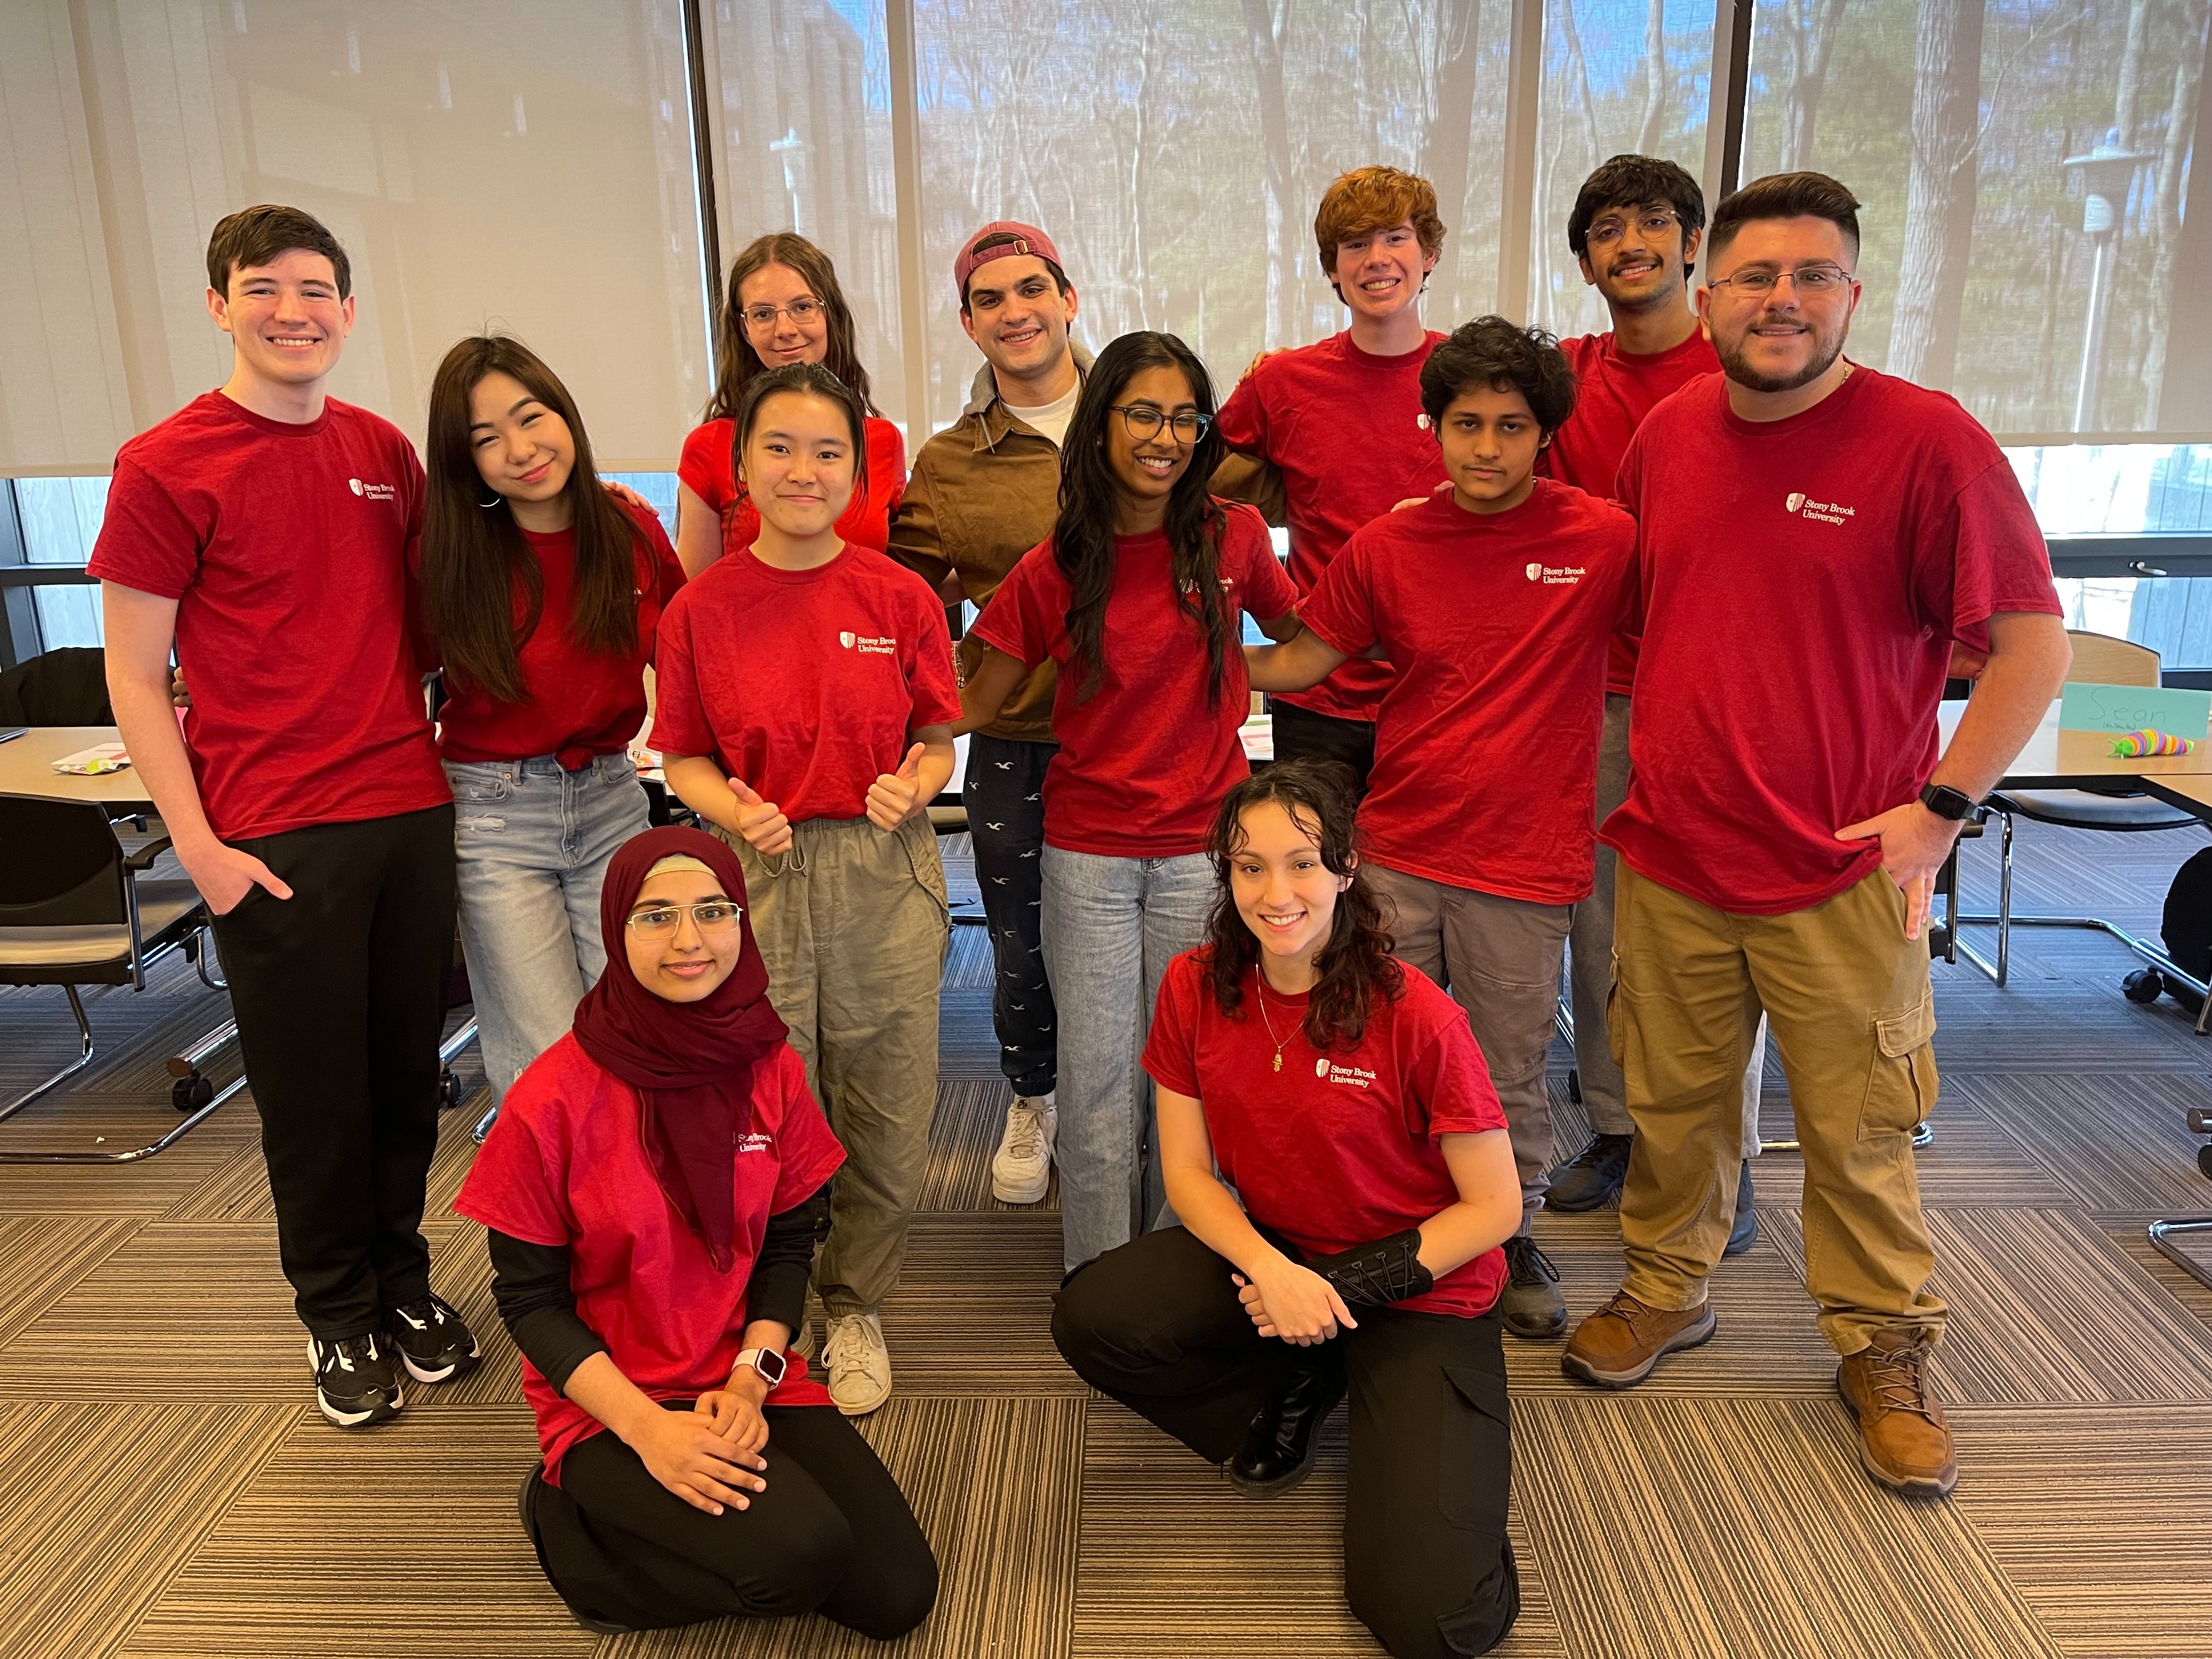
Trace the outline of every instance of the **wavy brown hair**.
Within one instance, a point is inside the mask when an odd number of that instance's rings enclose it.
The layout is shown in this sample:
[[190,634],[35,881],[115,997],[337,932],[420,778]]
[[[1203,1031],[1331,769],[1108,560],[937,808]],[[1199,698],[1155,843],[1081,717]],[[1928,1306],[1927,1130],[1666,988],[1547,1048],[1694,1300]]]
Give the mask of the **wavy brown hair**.
[[775,232],[757,238],[739,252],[730,266],[715,332],[718,380],[704,418],[712,420],[735,416],[746,382],[768,368],[751,346],[743,322],[740,290],[744,279],[771,265],[784,265],[798,274],[823,307],[827,325],[827,354],[823,366],[855,394],[866,414],[875,414],[867,374],[858,357],[854,319],[829,256],[804,237],[791,232]]
[[1204,970],[1218,1006],[1224,1015],[1236,1015],[1242,1006],[1243,977],[1259,963],[1260,943],[1237,908],[1231,864],[1247,842],[1242,816],[1255,805],[1279,805],[1319,850],[1324,868],[1351,881],[1337,897],[1330,935],[1314,959],[1318,979],[1310,996],[1304,1032],[1316,1049],[1351,1049],[1358,1045],[1377,1001],[1395,1002],[1404,995],[1405,978],[1378,902],[1359,872],[1353,844],[1356,805],[1351,769],[1335,760],[1302,758],[1275,763],[1235,785],[1224,797],[1210,834],[1208,848],[1219,886],[1208,918]]
[[[574,400],[556,374],[527,347],[509,337],[485,335],[465,337],[449,349],[433,379],[426,437],[427,495],[422,538],[423,598],[428,620],[444,666],[503,702],[526,700],[518,654],[540,622],[544,592],[539,564],[502,497],[482,506],[486,485],[476,465],[471,441],[471,397],[477,384],[491,373],[505,373],[566,422],[574,441],[574,464],[563,493],[572,507],[575,546],[568,637],[592,652],[621,657],[637,648],[638,558],[646,538],[625,507],[599,483],[587,434]],[[523,599],[523,618],[515,621],[517,592]]]

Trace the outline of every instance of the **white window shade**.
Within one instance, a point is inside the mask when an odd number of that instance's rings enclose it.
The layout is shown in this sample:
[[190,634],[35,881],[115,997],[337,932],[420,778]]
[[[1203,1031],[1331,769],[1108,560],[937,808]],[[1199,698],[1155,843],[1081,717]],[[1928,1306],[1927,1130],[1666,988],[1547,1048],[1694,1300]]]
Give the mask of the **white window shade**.
[[0,188],[0,472],[104,471],[121,442],[228,377],[229,345],[205,313],[204,248],[224,213],[264,200],[302,207],[327,223],[349,252],[360,316],[331,389],[387,416],[419,441],[434,366],[455,338],[490,326],[518,335],[548,361],[574,392],[604,468],[668,469],[710,381],[679,0],[593,0],[458,8],[406,0],[370,7],[298,0],[19,0],[0,9],[0,110],[14,166]]
[[1849,346],[1857,359],[1953,392],[1996,434],[2019,444],[2212,436],[2212,315],[2199,276],[2212,258],[2212,197],[2190,164],[2196,141],[2211,131],[2204,109],[2208,7],[2200,0],[2091,0],[2081,5],[2003,5],[1971,0],[1773,0],[1757,9],[1741,176],[1809,167],[1836,175],[1862,199],[1863,301]]

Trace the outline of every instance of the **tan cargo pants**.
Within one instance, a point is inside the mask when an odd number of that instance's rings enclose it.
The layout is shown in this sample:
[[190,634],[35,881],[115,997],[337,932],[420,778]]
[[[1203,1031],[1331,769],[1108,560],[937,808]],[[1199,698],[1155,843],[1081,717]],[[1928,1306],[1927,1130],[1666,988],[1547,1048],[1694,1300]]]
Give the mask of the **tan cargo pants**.
[[1832,899],[1802,911],[1771,916],[1723,913],[1623,866],[1619,871],[1613,999],[1609,1024],[1638,1134],[1620,1206],[1628,1269],[1622,1287],[1645,1304],[1676,1311],[1701,1304],[1730,1228],[1743,1132],[1740,1083],[1762,1006],[1768,1016],[1790,1086],[1806,1169],[1803,1224],[1807,1279],[1824,1336],[1842,1354],[1865,1348],[1875,1329],[1905,1327],[1940,1339],[1947,1309],[1924,1289],[1933,1268],[1933,1249],[1920,1205],[1911,1131],[1936,1105],[1935,1022],[1927,941],[1904,937],[1905,898],[1880,870]]
[[814,1286],[831,1316],[876,1311],[896,1284],[927,1164],[937,1085],[939,990],[951,918],[935,834],[920,817],[886,834],[865,818],[795,823],[791,849],[764,860],[737,836],[714,830],[738,854],[746,879],[750,921],[769,975],[769,998],[805,1065],[808,1079],[848,1157],[833,1186],[830,1234],[815,1263]]

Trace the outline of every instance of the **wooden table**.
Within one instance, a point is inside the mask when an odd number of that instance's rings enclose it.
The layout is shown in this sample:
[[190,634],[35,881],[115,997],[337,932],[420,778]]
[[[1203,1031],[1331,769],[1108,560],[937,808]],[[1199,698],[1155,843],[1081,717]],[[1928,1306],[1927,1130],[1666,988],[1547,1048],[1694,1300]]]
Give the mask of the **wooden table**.
[[[2191,755],[2158,757],[2113,757],[2108,752],[2112,735],[2059,731],[2060,701],[2055,700],[1997,786],[1999,791],[2106,787],[2118,784],[2142,791],[2212,824],[2212,742]],[[1966,703],[1962,700],[1942,702],[1938,710],[1942,744],[1948,748]]]
[[133,817],[150,812],[154,808],[140,773],[135,767],[98,775],[77,775],[55,772],[51,763],[90,747],[120,741],[114,726],[33,726],[25,735],[0,744],[0,793],[97,802],[106,808],[111,817]]

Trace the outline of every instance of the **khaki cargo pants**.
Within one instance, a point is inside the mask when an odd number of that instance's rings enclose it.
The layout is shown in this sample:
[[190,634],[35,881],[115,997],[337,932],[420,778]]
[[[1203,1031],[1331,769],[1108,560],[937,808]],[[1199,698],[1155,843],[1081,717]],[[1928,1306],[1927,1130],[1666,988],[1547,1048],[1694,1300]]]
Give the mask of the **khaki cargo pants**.
[[770,1000],[805,1065],[808,1079],[848,1157],[833,1187],[830,1234],[815,1263],[814,1286],[831,1316],[876,1311],[898,1282],[910,1223],[926,1172],[938,1074],[939,994],[950,927],[946,888],[933,830],[920,816],[887,834],[865,818],[797,823],[790,850],[763,860],[738,836],[714,830],[738,852],[746,878],[750,919],[769,974]]
[[1610,1031],[1638,1133],[1620,1206],[1627,1268],[1622,1288],[1648,1305],[1677,1311],[1701,1304],[1729,1231],[1743,1137],[1741,1081],[1762,1006],[1768,1015],[1790,1087],[1806,1170],[1803,1221],[1807,1279],[1824,1336],[1842,1354],[1863,1350],[1876,1329],[1903,1327],[1940,1339],[1947,1309],[1924,1289],[1933,1268],[1932,1243],[1922,1213],[1911,1133],[1936,1106],[1935,1023],[1927,940],[1905,938],[1905,897],[1881,870],[1820,905],[1771,917],[1723,913],[1638,874],[1623,864],[1619,871]]

